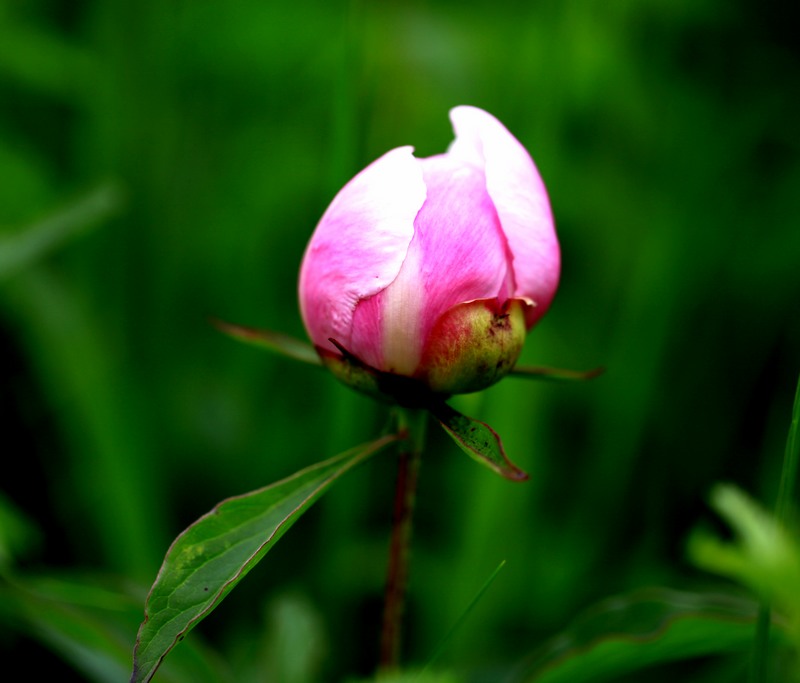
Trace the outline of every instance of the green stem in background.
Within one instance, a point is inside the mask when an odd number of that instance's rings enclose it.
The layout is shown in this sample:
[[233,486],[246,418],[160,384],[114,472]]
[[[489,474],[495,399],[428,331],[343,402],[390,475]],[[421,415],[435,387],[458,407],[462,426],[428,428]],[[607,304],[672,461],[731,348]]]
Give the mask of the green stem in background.
[[[798,473],[798,464],[800,460],[800,378],[798,378],[793,407],[792,417],[788,434],[775,510],[776,519],[781,526],[787,526],[790,521],[791,512]],[[756,628],[756,632],[752,666],[750,678],[751,683],[764,683],[768,678],[767,667],[768,663],[769,635],[771,620],[771,606],[765,602],[760,606]]]
[[402,624],[405,605],[413,514],[419,466],[424,443],[427,411],[397,408],[398,432],[406,437],[400,447],[393,513],[383,617],[380,646],[379,668],[385,672],[398,668],[402,633]]

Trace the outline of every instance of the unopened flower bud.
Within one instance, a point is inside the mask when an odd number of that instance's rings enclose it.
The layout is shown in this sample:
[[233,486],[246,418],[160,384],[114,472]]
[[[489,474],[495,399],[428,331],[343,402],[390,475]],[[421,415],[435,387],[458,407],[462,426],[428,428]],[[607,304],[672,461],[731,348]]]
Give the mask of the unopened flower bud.
[[547,310],[559,284],[560,254],[547,194],[536,167],[525,149],[495,118],[478,108],[463,106],[450,111],[456,136],[447,153],[417,160],[408,146],[392,150],[363,170],[339,192],[323,216],[309,244],[301,268],[299,287],[301,313],[309,334],[325,364],[342,380],[360,390],[413,403],[416,395],[447,395],[481,390],[499,380],[515,366],[527,332]]

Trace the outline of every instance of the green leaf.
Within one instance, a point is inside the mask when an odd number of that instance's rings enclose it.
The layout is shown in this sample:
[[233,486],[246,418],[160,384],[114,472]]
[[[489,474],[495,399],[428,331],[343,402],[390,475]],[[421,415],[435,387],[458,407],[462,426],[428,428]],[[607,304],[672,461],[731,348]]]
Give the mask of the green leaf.
[[484,423],[461,414],[445,403],[441,403],[431,406],[431,411],[458,446],[472,458],[508,479],[514,481],[523,481],[528,479],[528,475],[509,460],[504,451],[500,438],[494,430]]
[[687,550],[690,559],[701,568],[730,578],[751,589],[765,601],[773,604],[785,616],[796,649],[800,650],[800,541],[770,513],[736,486],[719,484],[711,492],[711,504],[731,526],[735,533],[735,541],[722,540],[702,529],[695,530],[689,539]]
[[145,617],[140,628],[134,653],[133,683],[149,681],[166,655],[185,634],[211,612],[333,482],[356,465],[398,439],[394,434],[350,450],[336,457],[305,469],[286,479],[261,489],[225,500],[185,530],[170,547],[146,602]]
[[755,602],[718,594],[699,594],[656,588],[615,597],[605,601],[579,619],[567,630],[534,654],[511,680],[520,683],[598,683],[655,665],[699,657],[748,651],[752,643],[757,611]]
[[[130,638],[141,616],[140,588],[132,589],[129,582],[92,574],[81,576],[42,576],[17,578],[0,582],[0,622],[5,627],[23,633],[36,640],[82,674],[82,680],[98,683],[110,683],[124,680],[130,670]],[[161,674],[164,683],[230,683],[233,678],[218,658],[195,639],[171,659]]]
[[592,379],[604,373],[606,368],[600,367],[585,371],[579,371],[539,366],[515,366],[509,374],[512,376],[559,381],[583,381]]
[[257,329],[238,325],[215,319],[211,322],[220,330],[237,340],[284,355],[293,359],[315,365],[321,365],[320,359],[313,347],[308,343],[278,332]]

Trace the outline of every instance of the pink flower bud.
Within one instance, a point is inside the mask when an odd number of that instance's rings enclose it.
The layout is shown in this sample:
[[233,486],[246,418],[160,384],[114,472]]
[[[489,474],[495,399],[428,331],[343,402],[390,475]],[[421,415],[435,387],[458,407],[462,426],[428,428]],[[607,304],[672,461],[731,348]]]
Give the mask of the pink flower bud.
[[318,224],[303,259],[299,284],[300,307],[305,326],[323,361],[341,380],[370,393],[389,394],[406,401],[432,393],[445,395],[477,391],[494,383],[515,366],[527,332],[547,310],[558,286],[560,253],[546,190],[535,166],[525,149],[494,116],[474,107],[460,106],[449,112],[457,136],[446,153],[423,159],[414,158],[411,147],[394,148],[362,171],[338,193]]

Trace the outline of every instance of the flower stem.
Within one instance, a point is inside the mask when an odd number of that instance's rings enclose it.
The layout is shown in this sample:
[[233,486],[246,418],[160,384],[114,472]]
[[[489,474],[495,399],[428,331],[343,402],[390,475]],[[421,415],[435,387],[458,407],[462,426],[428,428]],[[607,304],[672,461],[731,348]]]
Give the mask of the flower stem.
[[402,634],[402,624],[405,605],[413,514],[419,466],[424,441],[427,412],[423,410],[413,411],[409,409],[398,408],[398,427],[400,433],[405,435],[398,456],[398,466],[390,543],[380,648],[379,668],[383,671],[390,671],[398,668]]

